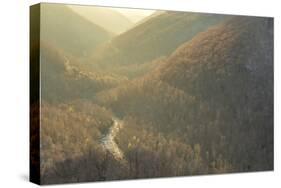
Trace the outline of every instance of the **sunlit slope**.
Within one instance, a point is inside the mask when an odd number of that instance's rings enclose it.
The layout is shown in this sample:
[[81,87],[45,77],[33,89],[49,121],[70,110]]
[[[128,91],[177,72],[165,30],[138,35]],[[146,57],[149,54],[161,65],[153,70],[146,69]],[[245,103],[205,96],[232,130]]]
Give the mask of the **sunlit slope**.
[[47,41],[73,55],[78,56],[83,56],[88,55],[88,53],[94,50],[96,46],[108,40],[112,37],[112,34],[101,27],[96,25],[84,18],[79,15],[65,5],[57,4],[46,4],[42,3],[41,6],[41,40]]
[[198,33],[205,30],[209,27],[223,21],[229,16],[192,13],[176,12],[167,12],[154,17],[124,33],[119,36],[115,37],[112,41],[95,51],[93,60],[91,62],[99,63],[105,66],[120,65],[141,64],[162,56],[167,56],[180,45],[193,37]]
[[40,114],[40,134],[41,144],[40,153],[41,183],[44,184],[64,183],[77,182],[76,178],[82,181],[93,181],[102,180],[103,177],[99,170],[102,166],[102,162],[106,159],[107,164],[116,164],[115,160],[105,152],[99,142],[100,138],[104,134],[105,134],[112,124],[111,114],[103,108],[88,101],[78,100],[72,102],[55,105],[44,102],[41,103]]
[[41,92],[42,100],[50,102],[66,102],[70,100],[81,99],[93,99],[98,91],[102,91],[104,89],[108,89],[126,81],[126,78],[121,76],[117,76],[113,74],[107,74],[99,72],[88,72],[84,70],[80,70],[76,63],[74,62],[75,60],[68,56],[61,50],[49,44],[45,43],[41,43]]
[[118,34],[119,34],[125,31],[131,27],[134,23],[131,21],[126,17],[120,13],[114,10],[107,7],[102,7],[86,6],[72,5],[68,5],[68,8],[69,7],[77,13],[90,21],[95,24],[100,26],[113,33]]
[[269,170],[273,168],[273,58],[273,20],[269,18],[247,17],[236,17],[227,22],[201,33],[175,51],[163,64],[150,74],[142,78],[133,81],[129,84],[121,86],[108,92],[102,92],[99,96],[100,103],[108,106],[121,116],[129,116],[138,119],[139,126],[149,127],[168,134],[176,134],[190,144],[199,144],[202,150],[202,159],[219,169],[223,169],[230,164],[231,168],[228,172],[241,171]]

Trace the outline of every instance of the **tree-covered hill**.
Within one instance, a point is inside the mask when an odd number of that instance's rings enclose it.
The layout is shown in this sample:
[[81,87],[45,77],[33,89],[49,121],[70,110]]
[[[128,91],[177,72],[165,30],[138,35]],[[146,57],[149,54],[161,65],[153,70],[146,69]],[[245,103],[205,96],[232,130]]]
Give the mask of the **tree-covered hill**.
[[100,103],[109,107],[121,116],[130,119],[134,119],[135,125],[162,132],[169,135],[175,135],[182,138],[184,142],[193,145],[198,144],[203,152],[201,157],[206,163],[206,167],[225,168],[230,165],[232,171],[268,170],[273,168],[273,43],[273,23],[271,18],[247,17],[237,17],[199,34],[176,50],[164,63],[149,74],[108,92],[101,92],[98,98]]
[[178,46],[191,39],[198,33],[203,31],[212,26],[226,20],[229,16],[210,14],[189,13],[179,12],[164,12],[157,16],[153,16],[149,19],[126,32],[114,38],[108,43],[95,51],[93,59],[90,62],[99,63],[105,66],[123,65],[140,64],[147,62],[159,57],[168,55],[175,50]]
[[[54,183],[145,178],[205,174],[273,170],[273,19],[269,18],[178,12],[157,12],[146,18],[129,30],[117,36],[99,26],[67,6],[58,4],[41,4],[41,44],[31,41],[31,51],[40,52],[40,62],[35,53],[30,55],[31,65],[36,68],[37,74],[31,75],[31,81],[40,80],[40,110],[36,103],[31,105],[32,123],[40,122],[41,156],[41,174],[43,183]],[[31,140],[40,139],[37,133]],[[37,131],[38,126],[31,129],[32,133]],[[31,90],[31,94],[37,94],[38,90]],[[121,157],[116,157],[115,153],[122,153]]]
[[40,64],[41,76],[41,87],[42,99],[51,102],[65,102],[70,100],[79,99],[93,99],[97,92],[114,87],[115,87],[121,83],[127,81],[127,78],[117,75],[95,71],[96,72],[82,70],[76,65],[80,65],[70,56],[68,56],[61,50],[48,43],[43,42],[41,45],[41,60]]

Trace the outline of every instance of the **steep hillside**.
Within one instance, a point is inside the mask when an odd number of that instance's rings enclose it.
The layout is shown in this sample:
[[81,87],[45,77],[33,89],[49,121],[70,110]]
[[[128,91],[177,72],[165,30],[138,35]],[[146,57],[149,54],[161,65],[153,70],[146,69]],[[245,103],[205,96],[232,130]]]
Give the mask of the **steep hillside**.
[[41,43],[41,89],[41,93],[42,99],[51,102],[64,102],[75,99],[92,99],[98,91],[116,86],[121,83],[126,81],[126,78],[121,76],[117,76],[113,74],[106,74],[98,72],[87,72],[79,69],[70,57],[66,56],[64,52],[47,43]]
[[98,45],[104,42],[109,40],[112,36],[112,34],[99,26],[94,24],[86,19],[82,17],[73,11],[65,5],[59,4],[46,4],[42,3],[41,6],[41,40],[47,41],[69,53],[76,56],[85,56],[94,49]]
[[112,90],[108,92],[101,92],[98,98],[101,104],[105,104],[120,116],[131,119],[139,126],[162,132],[168,135],[175,135],[186,143],[194,146],[198,144],[201,151],[202,162],[210,173],[220,171],[234,172],[241,171],[269,170],[273,168],[273,61],[273,20],[269,18],[247,17],[236,17],[228,21],[199,34],[176,50],[164,63],[148,75]]
[[141,64],[162,56],[167,56],[179,46],[193,37],[198,33],[205,30],[209,27],[223,21],[229,17],[227,16],[221,15],[177,12],[166,12],[152,18],[115,38],[111,42],[96,50],[94,57],[91,63],[98,63],[104,66],[122,65]]
[[135,24],[126,17],[120,13],[108,7],[102,7],[86,6],[72,5],[68,5],[68,7],[69,7],[77,13],[90,21],[95,24],[106,29],[106,30],[116,34],[119,34],[125,31],[131,27]]

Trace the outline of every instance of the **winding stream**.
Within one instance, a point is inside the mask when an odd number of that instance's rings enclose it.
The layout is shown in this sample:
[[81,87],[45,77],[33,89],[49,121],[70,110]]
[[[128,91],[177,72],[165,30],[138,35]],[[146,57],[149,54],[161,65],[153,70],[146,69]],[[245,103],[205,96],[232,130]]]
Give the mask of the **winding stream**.
[[113,123],[113,124],[111,128],[110,128],[108,132],[101,140],[101,142],[102,146],[112,154],[116,160],[124,160],[124,155],[122,151],[118,146],[114,140],[117,134],[123,127],[123,122],[119,119],[115,117],[113,119],[112,117]]
[[[124,164],[128,163],[127,162],[122,151],[118,146],[114,140],[117,134],[123,127],[123,121],[115,117],[112,117],[113,123],[112,127],[109,129],[108,133],[101,138],[101,145],[108,151],[112,154],[114,158]],[[64,61],[66,71],[70,72],[75,70],[75,68],[74,67],[70,65],[70,63],[69,59],[65,56],[64,57],[65,63]]]

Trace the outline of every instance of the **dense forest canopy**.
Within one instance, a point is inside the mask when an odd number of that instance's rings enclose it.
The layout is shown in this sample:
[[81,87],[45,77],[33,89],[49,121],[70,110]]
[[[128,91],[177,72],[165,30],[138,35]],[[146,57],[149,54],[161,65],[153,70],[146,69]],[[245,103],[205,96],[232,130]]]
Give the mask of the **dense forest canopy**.
[[[273,19],[269,18],[163,11],[157,11],[137,23],[131,25],[129,30],[116,35],[106,27],[95,23],[95,18],[91,19],[89,8],[85,12],[89,17],[82,16],[68,6],[51,4],[42,4],[42,12],[41,59],[40,63],[41,83],[41,177],[42,184],[73,182],[144,178],[205,174],[273,170]],[[112,15],[112,9],[102,8],[102,14]],[[107,18],[109,24],[112,19],[124,23],[123,15],[115,19]],[[34,108],[31,113],[39,114]]]
[[215,160],[220,156],[229,164],[233,165],[231,170],[236,171],[271,168],[273,164],[272,158],[273,146],[273,77],[272,73],[273,67],[273,56],[272,43],[273,35],[272,21],[264,18],[254,18],[238,17],[199,34],[189,42],[181,46],[160,66],[152,72],[144,77],[113,89],[109,92],[99,93],[98,98],[102,105],[107,105],[122,116],[136,119],[139,125],[149,129],[153,127],[156,131],[182,138],[187,144],[198,144],[206,153],[202,154],[206,161]]

